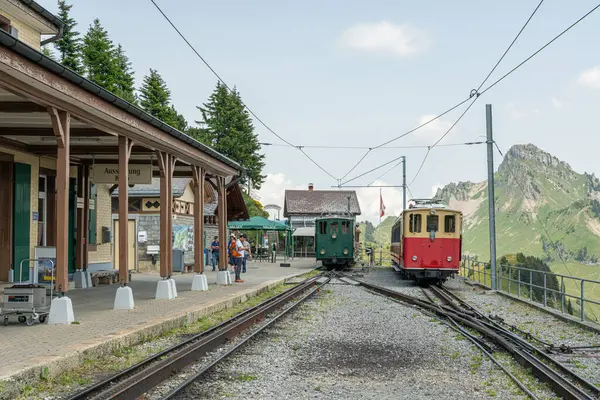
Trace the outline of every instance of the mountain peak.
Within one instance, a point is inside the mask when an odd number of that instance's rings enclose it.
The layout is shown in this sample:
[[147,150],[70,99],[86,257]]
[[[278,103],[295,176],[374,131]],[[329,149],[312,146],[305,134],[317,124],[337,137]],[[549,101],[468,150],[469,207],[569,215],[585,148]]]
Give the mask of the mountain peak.
[[512,164],[521,163],[525,162],[529,168],[535,169],[541,172],[546,172],[550,168],[559,169],[570,174],[574,173],[574,172],[568,163],[559,160],[558,158],[530,143],[528,144],[521,144],[513,145],[508,151],[499,167],[499,172]]

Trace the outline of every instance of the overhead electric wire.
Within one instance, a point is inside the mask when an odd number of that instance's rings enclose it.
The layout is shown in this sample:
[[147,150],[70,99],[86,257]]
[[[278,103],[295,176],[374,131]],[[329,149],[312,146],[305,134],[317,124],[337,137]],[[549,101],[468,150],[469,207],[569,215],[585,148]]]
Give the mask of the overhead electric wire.
[[[205,65],[217,78],[230,92],[234,92],[232,90],[216,71],[195,48],[163,11],[154,0],[149,0],[183,40]],[[299,147],[294,145],[290,142],[278,134],[269,126],[240,99],[241,103],[244,107],[258,122],[279,139],[290,146],[296,147],[314,164],[329,176],[336,180],[338,180],[326,170],[323,167],[310,157]]]
[[360,164],[367,156],[371,151],[371,149],[368,149],[364,155],[358,161],[344,176],[340,178],[340,181],[344,179]]
[[[359,150],[375,150],[371,148],[366,146],[349,146],[327,145],[307,145],[291,146],[287,144],[271,143],[259,143],[264,146],[286,147],[301,148],[324,149],[331,149],[342,150],[346,149]],[[394,146],[379,148],[382,149],[412,149],[427,148],[432,147],[429,145],[408,145],[404,146]],[[469,145],[480,144],[485,143],[485,141],[478,141],[476,142],[469,142],[457,143],[441,144],[436,147],[448,147]]]
[[[474,90],[474,99],[451,126],[447,130],[431,147],[427,152],[417,172],[412,179],[411,184],[412,185],[419,175],[428,157],[430,150],[438,145],[463,118],[478,99],[481,94],[479,91],[487,81],[505,57],[511,49],[543,3],[545,0],[541,0],[528,18],[515,37],[511,42],[494,66],[480,84],[477,89]],[[524,64],[527,60],[520,64],[520,65]],[[488,87],[484,92],[490,89]]]

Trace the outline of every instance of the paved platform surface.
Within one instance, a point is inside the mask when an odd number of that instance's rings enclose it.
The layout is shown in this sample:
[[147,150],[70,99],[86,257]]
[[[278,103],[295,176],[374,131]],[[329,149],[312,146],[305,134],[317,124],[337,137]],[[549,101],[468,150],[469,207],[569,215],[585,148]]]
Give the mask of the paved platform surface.
[[63,359],[76,356],[83,351],[102,346],[112,339],[134,336],[136,332],[151,330],[153,326],[163,325],[169,321],[174,321],[173,326],[181,326],[181,318],[196,317],[216,307],[224,307],[222,304],[245,295],[252,295],[258,290],[309,271],[316,266],[314,260],[296,260],[288,267],[280,267],[278,263],[248,262],[247,273],[241,275],[245,282],[226,286],[216,286],[216,272],[206,271],[209,287],[209,292],[192,292],[191,288],[193,273],[175,275],[179,297],[172,300],[155,300],[156,282],[161,279],[158,275],[146,274],[133,274],[130,286],[134,292],[135,310],[112,310],[117,284],[109,285],[101,285],[93,288],[70,291],[68,295],[73,301],[75,319],[78,324],[62,325],[37,324],[32,326],[17,323],[16,319],[7,326],[0,325],[0,354],[3,361],[0,365],[0,380],[19,374],[33,374],[32,367],[41,367],[47,365],[55,365]]

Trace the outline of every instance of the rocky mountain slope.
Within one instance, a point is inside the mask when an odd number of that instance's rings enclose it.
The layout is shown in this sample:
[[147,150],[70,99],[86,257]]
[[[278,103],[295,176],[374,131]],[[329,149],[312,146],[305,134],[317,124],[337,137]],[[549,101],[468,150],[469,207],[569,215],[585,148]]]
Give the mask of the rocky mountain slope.
[[[505,156],[495,175],[497,256],[519,252],[541,257],[548,261],[559,261],[559,253],[565,261],[589,264],[597,263],[600,255],[600,182],[594,175],[576,173],[569,165],[531,144],[513,146]],[[436,196],[451,207],[462,210],[465,218],[464,241],[464,252],[475,254],[485,260],[489,259],[489,231],[487,183],[458,182],[449,184],[438,190]]]

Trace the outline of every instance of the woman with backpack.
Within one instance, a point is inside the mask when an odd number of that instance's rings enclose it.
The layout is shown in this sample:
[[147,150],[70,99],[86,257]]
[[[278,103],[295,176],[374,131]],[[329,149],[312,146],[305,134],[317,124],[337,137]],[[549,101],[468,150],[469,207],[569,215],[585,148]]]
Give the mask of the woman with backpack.
[[235,269],[235,282],[240,283],[245,282],[241,278],[240,274],[243,260],[244,256],[244,246],[241,240],[237,239],[233,233],[231,236],[231,243],[229,247],[230,253],[234,261]]

